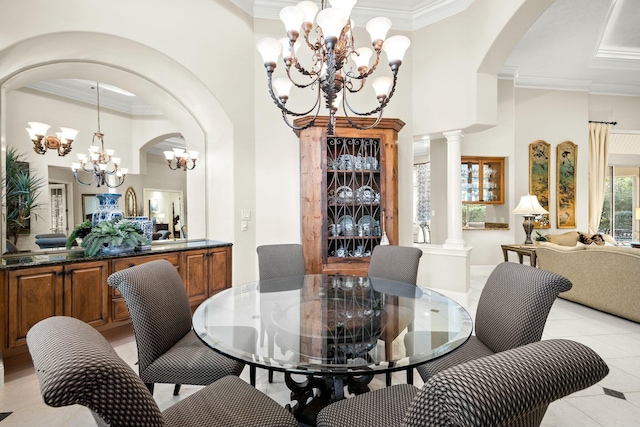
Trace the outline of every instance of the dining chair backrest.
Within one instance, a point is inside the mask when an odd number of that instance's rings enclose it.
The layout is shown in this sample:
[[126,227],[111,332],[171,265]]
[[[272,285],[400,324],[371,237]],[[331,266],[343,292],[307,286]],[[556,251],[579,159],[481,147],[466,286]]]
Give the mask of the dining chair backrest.
[[41,321],[32,327],[27,334],[27,342],[39,382],[41,394],[46,404],[53,407],[59,407],[77,404],[90,408],[98,425],[121,426],[143,425],[148,426],[165,426],[164,417],[148,389],[138,376],[116,353],[104,337],[92,327],[74,317],[54,316]]
[[306,274],[304,257],[302,245],[298,244],[275,244],[271,245],[262,245],[257,247],[258,260],[259,264],[259,276],[261,281],[282,277],[295,276],[302,276]]
[[476,313],[475,334],[479,340],[495,353],[538,341],[541,339],[546,320],[550,310],[559,293],[567,291],[572,287],[571,282],[563,276],[537,268],[510,262],[504,262],[496,267],[488,278],[480,296]]
[[606,376],[609,370],[605,362],[590,348],[582,344],[568,340],[546,340],[470,361],[439,372],[428,380],[415,397],[404,417],[403,427],[442,426],[464,426],[473,427],[496,426],[532,426],[539,425],[549,403],[594,384]]
[[183,282],[174,265],[166,260],[156,260],[125,269],[111,274],[107,280],[110,286],[115,287],[122,295],[126,303],[132,323],[138,349],[140,372],[144,371],[147,367],[185,336],[191,329],[191,311],[189,302]]
[[398,246],[378,245],[373,250],[369,266],[368,275],[372,277],[377,277],[416,285],[419,264],[422,251],[418,248]]

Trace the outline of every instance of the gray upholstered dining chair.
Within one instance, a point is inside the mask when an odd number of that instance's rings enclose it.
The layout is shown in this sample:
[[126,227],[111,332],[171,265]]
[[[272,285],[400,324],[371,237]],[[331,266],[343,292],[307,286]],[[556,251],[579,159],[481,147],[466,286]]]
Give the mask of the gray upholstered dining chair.
[[419,264],[422,253],[420,249],[412,247],[381,245],[377,245],[373,250],[369,266],[368,275],[374,277],[378,277],[390,280],[416,285]]
[[[111,274],[107,280],[108,284],[118,290],[124,299],[131,319],[137,345],[139,361],[139,375],[153,394],[154,383],[175,383],[174,395],[179,394],[180,384],[207,385],[227,375],[240,375],[244,364],[228,358],[213,350],[203,343],[192,330],[191,308],[182,279],[172,264],[165,260],[157,260],[135,266]],[[248,345],[257,341],[257,331],[251,327],[237,327],[236,335],[247,341]]]
[[[571,282],[563,276],[533,267],[516,263],[506,262],[497,265],[486,282],[478,302],[475,321],[475,334],[462,346],[445,356],[417,367],[419,373],[425,382],[434,374],[454,365],[535,342],[540,341],[548,314],[559,293],[569,290],[572,286]],[[421,332],[411,332],[405,335],[405,343],[407,347],[420,345],[420,341],[428,338]]]
[[[272,279],[291,276],[302,276],[306,274],[304,257],[302,245],[298,244],[272,244],[258,246],[256,250],[258,255],[260,286],[260,293],[264,294],[277,291],[282,291],[283,289],[275,289],[269,286],[269,279]],[[267,338],[268,354],[273,357],[274,347],[274,336],[273,332],[267,330],[264,320],[261,323],[261,329],[260,346],[264,345],[264,339]],[[268,369],[268,381],[273,383],[273,370]]]
[[607,375],[609,370],[606,364],[595,352],[585,345],[567,340],[549,340],[535,343],[480,358],[446,369],[433,376],[419,389],[411,385],[402,384],[377,390],[333,403],[319,412],[317,419],[317,427],[356,427],[381,426],[424,427],[455,426],[476,427],[499,426],[515,426],[528,427],[539,426],[550,403],[565,396],[595,384]]
[[[383,245],[377,245],[373,250],[369,266],[368,275],[371,277],[377,277],[400,282],[416,285],[420,259],[422,255],[422,251],[418,248],[410,247]],[[392,354],[391,352],[392,342],[395,338],[395,332],[389,331],[392,336],[385,338],[385,351],[389,360]],[[407,381],[410,385],[413,381],[413,369],[406,369]],[[387,386],[391,385],[391,373],[386,373],[386,382]],[[412,325],[407,325],[410,329]]]
[[207,426],[244,427],[248,426],[275,427],[297,427],[298,423],[290,413],[267,396],[237,377],[225,376],[161,412],[152,395],[132,369],[121,359],[102,335],[86,323],[72,317],[56,316],[45,319],[33,326],[27,334],[27,342],[39,382],[42,397],[47,405],[57,407],[79,404],[89,408],[99,426],[123,427],[136,426],[165,426],[196,427]]

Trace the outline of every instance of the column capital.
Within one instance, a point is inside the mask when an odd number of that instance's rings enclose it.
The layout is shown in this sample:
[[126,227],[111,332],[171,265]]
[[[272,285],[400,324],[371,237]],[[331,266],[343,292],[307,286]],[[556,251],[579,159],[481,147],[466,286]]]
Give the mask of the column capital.
[[448,142],[451,141],[460,140],[464,137],[464,133],[461,129],[458,130],[443,132],[443,134],[446,138]]

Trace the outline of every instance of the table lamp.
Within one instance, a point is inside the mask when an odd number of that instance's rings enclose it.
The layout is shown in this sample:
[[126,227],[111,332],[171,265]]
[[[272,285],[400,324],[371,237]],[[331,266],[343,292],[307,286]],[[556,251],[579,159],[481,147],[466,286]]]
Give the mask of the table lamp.
[[516,214],[523,215],[524,219],[523,225],[526,235],[526,239],[524,244],[532,245],[531,234],[534,228],[534,219],[536,215],[545,214],[550,213],[542,207],[538,201],[537,197],[534,195],[528,195],[526,196],[522,196],[519,203],[512,212]]

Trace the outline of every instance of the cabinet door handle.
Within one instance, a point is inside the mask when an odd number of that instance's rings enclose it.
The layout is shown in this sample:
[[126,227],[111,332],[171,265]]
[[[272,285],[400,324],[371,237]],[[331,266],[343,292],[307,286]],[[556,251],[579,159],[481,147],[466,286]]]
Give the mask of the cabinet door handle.
[[58,276],[61,276],[65,273],[62,271],[63,270],[59,271],[55,274]]
[[133,267],[136,265],[133,263],[129,263],[129,267]]

